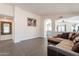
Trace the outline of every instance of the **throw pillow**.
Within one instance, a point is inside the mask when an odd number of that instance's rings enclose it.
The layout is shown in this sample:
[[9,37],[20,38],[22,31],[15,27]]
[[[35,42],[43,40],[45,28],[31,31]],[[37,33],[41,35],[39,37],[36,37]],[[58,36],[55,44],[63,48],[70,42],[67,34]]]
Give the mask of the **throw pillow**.
[[68,39],[69,36],[69,32],[65,33],[62,34],[62,38],[67,39]]
[[78,42],[72,47],[72,51],[79,53],[79,42]]
[[70,33],[69,36],[69,38],[72,42],[75,37],[76,33],[72,32],[74,33]]
[[76,36],[73,40],[74,44],[76,44],[79,40],[79,36]]

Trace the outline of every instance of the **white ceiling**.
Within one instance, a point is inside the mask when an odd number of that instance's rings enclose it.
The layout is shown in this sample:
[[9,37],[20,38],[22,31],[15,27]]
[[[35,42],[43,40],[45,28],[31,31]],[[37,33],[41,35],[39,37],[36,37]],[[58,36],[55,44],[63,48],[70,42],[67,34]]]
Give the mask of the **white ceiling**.
[[13,4],[15,5],[26,10],[39,15],[43,16],[47,16],[61,14],[78,14],[79,12],[79,4],[77,3],[74,4],[73,2],[73,4],[69,3],[15,3],[17,4]]

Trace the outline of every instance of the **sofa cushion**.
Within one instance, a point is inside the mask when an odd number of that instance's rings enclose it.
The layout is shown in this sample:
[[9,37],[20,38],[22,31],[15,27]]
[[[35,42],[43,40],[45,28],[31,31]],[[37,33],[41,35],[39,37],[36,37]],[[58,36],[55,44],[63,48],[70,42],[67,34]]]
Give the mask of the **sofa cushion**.
[[76,35],[76,33],[75,32],[71,32],[69,35],[69,39],[72,41],[73,41]]
[[55,38],[61,38],[68,39],[69,37],[69,32],[65,33],[59,34],[55,36],[53,37]]
[[69,35],[69,32],[65,33],[62,33],[62,38],[67,39],[68,39]]
[[73,41],[68,40],[64,40],[60,42],[60,43],[56,45],[57,47],[69,50],[71,50],[74,45]]
[[75,38],[79,36],[79,33],[73,32],[72,31],[69,35],[69,39],[73,41]]
[[78,42],[72,47],[72,51],[79,53],[79,42]]
[[78,36],[76,37],[75,38],[73,41],[75,45],[78,41],[79,43],[79,36]]
[[73,40],[73,41],[75,45],[78,41],[79,43],[79,34],[76,34]]
[[63,38],[57,38],[51,37],[53,38],[49,37],[48,40],[50,42],[60,42],[64,40]]

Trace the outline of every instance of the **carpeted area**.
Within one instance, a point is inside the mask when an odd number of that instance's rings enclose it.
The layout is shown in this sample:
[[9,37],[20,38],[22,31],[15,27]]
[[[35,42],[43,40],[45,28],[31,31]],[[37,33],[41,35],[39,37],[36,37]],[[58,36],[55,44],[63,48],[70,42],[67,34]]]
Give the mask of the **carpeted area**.
[[40,38],[36,38],[22,41],[15,44],[14,45],[14,46],[12,50],[12,54],[9,55],[20,56],[46,56],[47,54],[47,46],[46,39],[42,38],[38,37]]

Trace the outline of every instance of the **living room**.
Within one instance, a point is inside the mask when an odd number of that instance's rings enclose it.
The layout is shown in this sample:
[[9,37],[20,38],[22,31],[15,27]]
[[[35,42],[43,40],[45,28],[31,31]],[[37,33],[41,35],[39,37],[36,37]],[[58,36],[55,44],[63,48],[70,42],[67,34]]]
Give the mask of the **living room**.
[[[69,35],[73,35],[68,33],[72,33],[76,32],[75,35],[78,35],[79,26],[78,22],[79,16],[79,8],[78,6],[79,4],[73,3],[72,4],[70,3],[40,3],[11,3],[5,4],[7,3],[3,3],[1,4],[0,5],[0,41],[1,39],[0,47],[1,45],[0,50],[0,55],[4,56],[2,55],[18,56],[16,55],[21,56],[48,56],[46,55],[51,56],[49,55],[55,56],[59,56],[60,54],[60,56],[64,55],[68,56],[75,55],[79,55],[77,52],[69,50],[66,50],[66,51],[60,46],[63,45],[65,45],[61,42],[65,39],[69,39],[73,36],[68,37],[60,38],[60,36],[65,36],[63,35],[67,36],[67,34]],[[68,49],[72,49],[72,47],[75,46],[75,45],[78,41],[75,43],[74,43],[71,41],[65,40],[65,42],[69,42],[66,46],[73,46]],[[58,51],[64,51],[64,52],[58,54],[54,54],[59,52]],[[71,43],[73,45],[71,45],[67,45]],[[55,47],[55,51],[53,50]],[[61,45],[60,44],[58,43],[61,43]],[[68,47],[64,47],[66,48]]]

